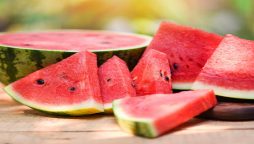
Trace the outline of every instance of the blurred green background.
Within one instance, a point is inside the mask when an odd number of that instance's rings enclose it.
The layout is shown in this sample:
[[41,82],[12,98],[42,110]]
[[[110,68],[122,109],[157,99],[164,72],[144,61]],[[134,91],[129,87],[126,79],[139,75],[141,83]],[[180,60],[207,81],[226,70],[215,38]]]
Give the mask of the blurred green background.
[[118,31],[124,31],[148,34],[152,35],[156,30],[160,22],[164,20],[174,21],[178,23],[192,26],[204,29],[208,31],[215,32],[223,35],[227,33],[231,33],[244,38],[254,39],[254,0],[0,0],[0,32],[13,31],[29,31],[53,29],[102,29]]

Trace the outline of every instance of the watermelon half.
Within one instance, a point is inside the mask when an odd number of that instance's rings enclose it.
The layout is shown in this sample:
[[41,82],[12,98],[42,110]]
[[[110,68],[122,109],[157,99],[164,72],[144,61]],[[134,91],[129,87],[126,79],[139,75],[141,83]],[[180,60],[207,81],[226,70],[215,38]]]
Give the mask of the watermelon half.
[[27,76],[5,87],[4,90],[13,98],[17,101],[34,109],[50,113],[54,113],[64,115],[78,115],[91,114],[101,112],[103,112],[103,103],[101,97],[98,75],[97,60],[95,54],[88,52],[80,52],[66,59],[30,74]]
[[172,93],[171,74],[168,60],[166,54],[158,51],[156,50],[151,49],[141,58],[131,73],[136,91],[137,95],[140,96],[150,94],[165,93],[163,94]]
[[168,22],[162,22],[150,45],[148,47],[145,52],[151,49],[155,49],[162,52],[166,53],[168,57],[171,69],[172,75],[172,83],[173,89],[184,89],[182,90],[190,89],[192,84],[206,62],[211,55],[222,39],[222,37],[218,35],[210,33],[198,29],[190,28],[192,27],[183,26]]
[[242,39],[232,35],[227,35],[222,41],[211,57],[207,62],[197,79],[193,85],[192,89],[213,89],[216,95],[234,98],[249,99],[254,99],[254,41]]
[[141,136],[153,138],[163,134],[169,131],[179,125],[185,122],[216,105],[217,101],[215,96],[212,90],[200,90],[196,91],[187,91],[174,94],[158,94],[136,97],[126,98],[114,101],[113,106],[114,113],[119,124],[122,129],[133,134]]
[[105,112],[112,112],[112,104],[113,100],[125,97],[129,97],[136,96],[136,92],[132,82],[131,75],[127,66],[125,62],[116,56],[113,56],[113,57],[109,59],[103,64],[99,67],[99,76],[101,88],[102,97],[104,105],[104,108]]
[[101,64],[109,58],[116,55],[126,61],[129,67],[133,68],[142,54],[147,45],[150,43],[151,38],[148,36],[133,34],[121,33],[102,31],[71,30],[67,30],[63,31],[40,32],[22,33],[8,33],[0,34],[0,81],[7,84],[25,76],[30,73],[49,65],[57,62],[77,52],[87,50],[97,53],[98,63]]

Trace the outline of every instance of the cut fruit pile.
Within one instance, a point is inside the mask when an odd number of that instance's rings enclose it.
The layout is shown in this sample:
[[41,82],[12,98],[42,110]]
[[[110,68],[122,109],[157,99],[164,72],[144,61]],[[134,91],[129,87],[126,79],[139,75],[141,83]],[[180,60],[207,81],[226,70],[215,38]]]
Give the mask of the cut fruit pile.
[[129,67],[132,68],[135,66],[138,60],[147,46],[152,39],[148,36],[133,34],[104,31],[78,30],[66,30],[64,31],[36,32],[24,33],[8,33],[0,35],[0,81],[5,84],[8,84],[17,80],[33,72],[49,65],[57,62],[75,53],[80,51],[84,51],[88,50],[97,54],[98,58],[98,64],[100,65],[110,58],[114,55],[116,55],[126,61]]
[[[145,47],[149,38],[145,37],[107,33],[92,32],[90,31],[85,33],[75,32],[69,33],[63,32],[31,34],[15,34],[0,36],[0,45],[14,45],[12,46],[0,46],[0,53],[11,53],[12,59],[8,56],[4,61],[1,60],[3,78],[1,78],[4,82],[16,80],[19,76],[23,76],[31,71],[23,73],[24,67],[20,65],[13,65],[17,58],[27,52],[40,55],[35,65],[40,66],[41,69],[28,75],[21,79],[10,84],[4,88],[7,93],[19,102],[37,110],[64,115],[71,115],[76,116],[103,112],[110,113],[114,112],[119,125],[126,131],[145,137],[156,137],[165,133],[216,105],[217,101],[215,95],[245,99],[254,99],[254,41],[246,40],[231,35],[221,36],[196,29],[167,22],[163,22],[152,41],[139,61],[138,60]],[[41,51],[49,53],[56,53],[51,51],[55,45],[57,47],[53,50],[59,52],[74,51],[82,51],[71,56],[63,60],[58,59],[59,62],[43,68],[45,66],[40,58],[51,59],[56,59],[51,56],[42,55]],[[190,90],[191,88],[195,91],[189,91],[172,94],[172,87],[175,89]],[[58,42],[60,36],[68,40],[63,43]],[[25,49],[14,47],[19,47],[20,43],[27,44]],[[104,41],[110,42],[111,49],[105,46]],[[138,49],[137,55],[132,50],[136,48]],[[128,67],[135,67],[130,73]],[[96,51],[96,55],[86,50]],[[73,44],[74,48],[69,48],[69,44]],[[97,52],[103,50],[103,55]],[[101,65],[98,67],[97,59]],[[20,51],[18,57],[16,51]],[[119,57],[112,55],[117,53]],[[125,49],[118,49],[123,46]],[[69,39],[71,35],[74,39]],[[64,58],[61,52],[61,58]]]
[[152,41],[148,47],[145,52],[151,49],[155,49],[164,53],[167,54],[171,69],[172,73],[172,85],[174,89],[185,90],[190,89],[192,84],[207,60],[211,55],[222,39],[222,37],[218,35],[202,31],[203,30],[196,29],[189,27],[185,26],[177,25],[173,23],[166,22],[162,22],[159,28]]

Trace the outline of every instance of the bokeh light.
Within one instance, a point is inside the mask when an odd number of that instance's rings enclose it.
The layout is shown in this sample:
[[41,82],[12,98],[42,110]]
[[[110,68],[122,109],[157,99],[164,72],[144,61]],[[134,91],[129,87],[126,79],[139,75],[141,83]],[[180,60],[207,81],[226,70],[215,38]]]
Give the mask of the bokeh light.
[[118,31],[124,31],[148,34],[152,35],[156,30],[160,22],[164,20],[174,21],[178,23],[192,26],[200,28],[223,35],[229,33],[237,35],[244,38],[254,39],[254,1],[250,0],[184,0],[113,0],[0,0],[0,32],[13,31],[33,31],[53,29],[102,29]]

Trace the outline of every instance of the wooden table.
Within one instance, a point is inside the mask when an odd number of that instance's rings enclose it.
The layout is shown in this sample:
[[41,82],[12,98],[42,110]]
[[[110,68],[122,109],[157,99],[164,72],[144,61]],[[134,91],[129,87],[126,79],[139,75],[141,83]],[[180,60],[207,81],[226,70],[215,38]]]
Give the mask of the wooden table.
[[113,116],[101,114],[81,117],[56,117],[38,112],[16,103],[7,96],[4,92],[0,91],[0,144],[56,144],[68,143],[77,144],[99,144],[103,143],[108,144],[188,144],[232,144],[254,144],[254,121],[240,122],[229,122],[217,121],[194,119],[185,124],[173,131],[161,137],[153,139],[149,139],[133,136],[127,133],[121,131],[115,121]]

